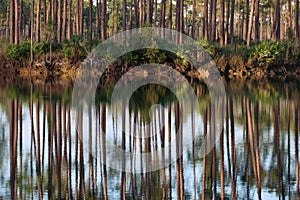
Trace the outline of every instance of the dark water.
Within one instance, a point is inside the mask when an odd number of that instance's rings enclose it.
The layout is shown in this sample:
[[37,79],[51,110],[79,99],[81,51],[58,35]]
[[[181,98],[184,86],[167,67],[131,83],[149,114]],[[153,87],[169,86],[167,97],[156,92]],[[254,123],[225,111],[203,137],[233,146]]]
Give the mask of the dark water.
[[[199,151],[204,135],[208,132],[213,116],[218,116],[218,110],[212,109],[206,88],[200,84],[194,84],[193,87],[199,99],[200,109],[187,116],[181,117],[175,97],[167,89],[153,85],[144,86],[133,97],[129,108],[125,107],[120,112],[124,118],[119,121],[113,118],[109,98],[112,88],[108,86],[102,88],[96,98],[96,104],[90,112],[74,110],[71,104],[72,85],[61,82],[50,83],[25,81],[17,84],[1,84],[0,96],[0,199],[51,199],[55,198],[70,199],[267,199],[299,199],[299,103],[299,82],[233,82],[226,84],[227,96],[225,102],[224,122],[220,137],[212,151],[204,158],[199,158]],[[103,159],[108,159],[111,151],[103,141],[109,140],[117,146],[131,152],[152,152],[169,144],[175,137],[175,131],[181,119],[183,126],[183,137],[191,138],[190,143],[181,145],[183,155],[170,164],[165,164],[161,170],[152,171],[149,163],[142,161],[140,165],[138,161],[145,158],[133,156],[127,160],[129,172],[123,172],[102,164]],[[177,149],[166,148],[160,153],[153,153],[154,158],[168,160],[178,153]],[[151,106],[160,103],[165,108],[155,109],[148,129],[143,128],[149,121],[148,111]],[[117,127],[121,125],[128,126],[133,134],[126,135]],[[134,136],[150,134],[150,139]],[[162,128],[162,120],[167,125]]]

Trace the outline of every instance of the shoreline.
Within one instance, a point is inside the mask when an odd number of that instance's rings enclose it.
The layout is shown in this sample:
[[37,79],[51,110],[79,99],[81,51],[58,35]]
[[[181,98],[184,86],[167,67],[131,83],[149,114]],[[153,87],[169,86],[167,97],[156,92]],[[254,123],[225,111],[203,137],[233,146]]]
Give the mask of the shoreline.
[[[37,63],[32,67],[22,67],[20,66],[16,67],[11,65],[10,67],[8,66],[0,68],[1,77],[28,79],[32,78],[42,80],[50,79],[71,80],[75,80],[78,72],[80,68],[80,62],[75,64],[71,64],[67,62],[62,63],[57,63],[52,67],[47,67],[47,63]],[[233,69],[228,66],[218,66],[221,77],[228,81],[235,79],[239,79],[243,80],[248,79],[259,80],[263,80],[276,79],[284,81],[288,79],[300,80],[300,67],[290,66],[270,67],[267,69],[263,69],[260,67],[242,67],[238,69]],[[122,70],[126,73],[130,69],[134,66],[129,66],[124,69],[120,69],[119,70],[120,66],[109,66],[107,71],[105,71],[103,75],[114,79],[121,76],[120,74]],[[200,80],[202,79],[198,72],[194,70],[186,71],[184,67],[176,66],[178,67],[173,67],[189,79]],[[115,70],[111,68],[116,68]]]

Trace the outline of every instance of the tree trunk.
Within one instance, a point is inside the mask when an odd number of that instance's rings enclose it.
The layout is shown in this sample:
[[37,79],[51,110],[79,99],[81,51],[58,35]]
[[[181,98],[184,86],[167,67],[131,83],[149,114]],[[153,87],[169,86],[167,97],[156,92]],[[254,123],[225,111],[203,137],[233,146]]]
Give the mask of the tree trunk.
[[169,19],[168,28],[171,29],[172,29],[172,0],[169,0],[169,12],[168,21]]
[[15,11],[15,16],[14,14],[15,19],[14,19],[15,21],[14,26],[15,26],[14,28],[15,34],[14,38],[15,36],[15,40],[14,43],[17,44],[19,43],[19,13],[18,6],[19,8],[18,4],[18,0],[14,0],[15,2],[14,4],[15,8],[14,13]]
[[154,17],[153,22],[153,26],[156,27],[157,13],[157,0],[154,0],[154,3],[153,10],[154,8],[153,13],[153,19]]
[[224,8],[224,0],[221,0],[220,3],[220,15],[219,22],[220,20],[219,25],[220,31],[219,35],[221,36],[219,36],[220,40],[220,46],[224,46],[225,42],[224,39],[225,41],[224,28],[224,11],[225,13]]
[[64,0],[63,3],[63,11],[62,26],[62,40],[63,42],[66,38],[67,22],[66,23],[67,15],[67,0]]
[[292,28],[292,11],[291,0],[288,0],[288,24],[289,28]]
[[129,8],[130,6],[129,11],[129,29],[132,29],[133,25],[133,18],[132,20],[133,16],[133,0],[130,0],[130,4]]
[[244,21],[244,25],[243,40],[245,40],[246,42],[247,38],[248,31],[249,21],[249,0],[245,0],[245,6]]
[[89,36],[89,39],[91,42],[92,38],[92,19],[93,21],[92,17],[93,5],[93,0],[89,0],[89,29],[88,27],[89,33],[88,32]]
[[252,31],[253,17],[253,16],[255,4],[255,0],[252,0],[251,3],[250,17],[248,26],[247,41],[247,48],[251,47],[250,46],[251,38]]
[[213,43],[215,41],[216,37],[216,2],[217,4],[216,0],[211,0],[211,6],[212,4],[211,11],[211,22],[210,26],[211,28],[210,35],[210,39]]
[[180,28],[179,29],[180,33],[184,33],[184,0],[182,0],[180,1],[179,14],[180,14],[179,17],[180,15],[179,24]]
[[61,42],[62,36],[61,38],[62,23],[62,6],[61,1],[63,0],[58,0],[57,9],[57,41],[60,42]]
[[259,5],[260,1],[258,0],[256,0],[255,5],[255,17],[254,30],[255,28],[254,38],[255,40],[259,40],[260,39],[259,36]]
[[161,28],[165,28],[165,21],[166,7],[166,0],[162,0],[161,2],[161,6],[160,21],[160,26]]
[[139,28],[139,11],[138,13],[139,8],[138,4],[138,0],[134,0],[134,7],[135,21],[135,27],[138,28]]
[[14,43],[15,39],[14,34],[15,36],[15,24],[14,26],[15,20],[14,21],[15,17],[15,4],[14,0],[10,0],[10,20],[9,25],[10,35],[9,39],[10,37],[10,43]]
[[126,31],[126,0],[122,0],[122,31]]
[[[295,28],[295,38],[299,38],[299,0],[295,0],[295,19],[294,23],[296,24],[294,24]],[[279,3],[278,1],[277,3]]]
[[22,39],[23,36],[23,27],[24,29],[23,23],[24,19],[23,21],[23,0],[20,0],[19,5],[20,5],[19,14],[19,34]]
[[229,29],[230,21],[229,22],[230,18],[229,14],[230,12],[230,0],[227,0],[226,3],[227,4],[226,7],[226,26],[225,30],[226,28],[225,33],[225,45],[227,45],[229,40],[229,35],[230,37],[229,33]]
[[141,27],[144,23],[144,10],[143,1],[141,0],[139,0],[139,7],[140,11],[139,12],[139,17],[140,25]]
[[41,22],[40,24],[41,16],[40,14],[41,10],[41,0],[37,0],[37,4],[36,17],[36,42],[40,42],[40,30]]
[[[276,0],[276,2],[274,4],[274,14],[273,25],[272,38],[273,40],[277,40],[280,39],[280,0]],[[298,20],[297,18],[297,22],[298,24]],[[298,34],[297,31],[296,33]]]
[[151,13],[152,9],[152,2],[151,0],[147,0],[146,5],[146,12],[147,10],[146,17],[146,21],[147,25],[151,25],[152,23],[152,11]]
[[101,29],[101,33],[102,41],[106,39],[107,35],[107,23],[106,14],[107,4],[106,0],[102,0],[102,18]]
[[74,0],[68,0],[68,26],[67,39],[69,40],[71,39],[72,31],[72,1]]
[[193,0],[192,3],[192,27],[191,34],[192,38],[195,38],[195,16],[196,10],[195,12],[196,8],[196,0]]
[[230,19],[231,17],[230,22],[230,42],[233,42],[234,36],[234,20],[235,4],[235,0],[232,0],[231,8],[231,12]]

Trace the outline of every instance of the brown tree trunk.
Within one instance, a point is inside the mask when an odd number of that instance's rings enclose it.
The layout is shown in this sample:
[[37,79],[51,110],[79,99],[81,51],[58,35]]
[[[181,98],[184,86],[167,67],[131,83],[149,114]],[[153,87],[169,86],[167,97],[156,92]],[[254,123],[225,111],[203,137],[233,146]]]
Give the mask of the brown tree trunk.
[[[294,22],[295,30],[295,38],[299,38],[299,0],[295,0],[295,18]],[[277,10],[279,9],[280,11],[279,5]],[[278,1],[277,3],[279,3]]]
[[216,7],[216,5],[217,1],[215,0],[211,0],[211,18],[210,16],[211,20],[210,27],[211,27],[210,34],[210,39],[213,43],[215,41],[216,37],[216,10],[217,12]]
[[255,4],[255,0],[252,0],[251,3],[250,17],[248,26],[247,41],[247,48],[251,47],[250,46],[251,38],[252,31],[253,17],[253,16]]
[[258,0],[256,0],[255,5],[255,15],[254,30],[255,30],[254,34],[254,38],[255,40],[259,40],[260,39],[259,36],[259,5],[260,1]]
[[132,29],[133,25],[133,0],[130,0],[129,13],[129,29]]
[[62,6],[61,1],[63,0],[57,0],[58,4],[57,5],[57,41],[59,42],[63,41],[60,39],[62,39],[61,35],[62,25]]
[[230,41],[232,44],[235,35],[234,34],[234,20],[235,4],[235,0],[232,0],[231,8],[231,12],[230,19],[231,17],[230,22]]
[[144,11],[143,0],[139,0],[139,10],[140,8],[139,13],[139,22],[141,28],[144,23]]
[[93,0],[89,0],[89,29],[88,27],[89,33],[88,32],[89,36],[88,35],[90,42],[92,39],[92,22],[93,18],[92,20],[93,5]]
[[230,0],[227,0],[226,3],[226,21],[225,36],[225,45],[227,45],[229,43],[230,35],[229,31],[230,21],[229,22],[230,18],[229,14],[230,12]]
[[152,9],[153,4],[152,6],[152,0],[147,0],[146,3],[146,13],[147,11],[146,16],[146,21],[147,25],[151,25],[152,23],[152,11],[151,13]]
[[14,17],[15,17],[14,21],[15,19],[14,27],[15,25],[14,29],[15,33],[14,37],[15,39],[14,43],[17,44],[19,43],[19,11],[18,0],[13,0],[15,1],[14,6],[15,6],[14,9],[15,7],[14,13],[15,11]]
[[41,37],[40,36],[40,32],[41,22],[40,24],[41,18],[41,13],[40,15],[41,9],[41,0],[37,0],[37,4],[36,17],[36,36],[35,34],[36,38],[36,42],[40,42]]
[[67,35],[67,39],[69,40],[71,39],[72,31],[72,1],[74,0],[68,0],[68,26],[67,30],[68,28]]
[[122,31],[126,31],[126,19],[127,21],[126,16],[126,0],[122,0]]
[[102,41],[106,39],[107,37],[107,23],[106,14],[107,8],[107,4],[106,0],[102,0],[102,16],[101,29],[101,33]]
[[134,8],[135,22],[135,27],[137,28],[141,27],[139,25],[139,14],[141,13],[138,12],[139,10],[138,0],[134,0]]
[[168,28],[171,29],[172,29],[172,0],[169,0],[169,11],[168,20],[169,20],[168,24]]
[[195,27],[196,29],[195,25],[195,21],[196,7],[196,0],[193,0],[192,5],[192,27],[191,34],[192,38],[195,38]]
[[[274,12],[273,25],[272,38],[273,40],[277,40],[280,39],[280,0],[276,0],[274,4]],[[297,18],[297,22],[298,24],[298,20]]]
[[249,0],[245,0],[245,5],[244,20],[244,26],[243,30],[244,28],[243,36],[243,40],[246,41],[247,39],[248,30],[249,22]]
[[221,0],[220,3],[220,13],[219,24],[220,28],[219,26],[220,31],[219,34],[220,42],[220,46],[224,46],[225,43],[224,39],[225,41],[224,28],[224,11],[225,13],[224,4],[224,0]]
[[24,35],[23,32],[24,27],[23,22],[24,21],[23,18],[23,0],[20,0],[19,3],[20,6],[19,11],[19,35],[22,39]]
[[160,21],[160,26],[161,28],[165,28],[165,22],[166,8],[166,0],[162,0],[161,2],[161,6]]
[[15,21],[15,2],[14,0],[10,0],[10,20],[9,25],[10,35],[9,39],[10,37],[10,43],[14,43],[15,39],[15,23],[14,25]]
[[62,41],[65,41],[66,37],[67,27],[67,0],[63,0],[63,11],[62,26]]

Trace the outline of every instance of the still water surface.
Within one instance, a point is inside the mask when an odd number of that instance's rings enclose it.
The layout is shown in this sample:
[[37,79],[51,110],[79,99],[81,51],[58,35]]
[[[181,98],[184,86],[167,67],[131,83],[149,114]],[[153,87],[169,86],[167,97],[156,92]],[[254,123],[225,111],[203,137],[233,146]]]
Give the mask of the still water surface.
[[[51,199],[55,198],[70,199],[267,199],[299,199],[299,89],[299,82],[292,81],[284,83],[277,82],[233,81],[226,84],[227,96],[225,101],[224,126],[215,148],[203,159],[198,157],[204,134],[208,132],[213,116],[218,116],[218,111],[212,109],[206,88],[200,84],[192,84],[199,99],[200,111],[193,111],[190,116],[179,117],[177,100],[169,90],[155,85],[147,85],[139,89],[132,98],[129,108],[123,107],[121,121],[114,120],[109,98],[113,87],[104,86],[99,90],[93,111],[87,113],[72,109],[71,103],[72,85],[58,82],[26,82],[15,84],[2,84],[0,91],[0,199]],[[183,154],[174,162],[157,171],[149,171],[149,163],[143,157],[133,156],[127,161],[130,172],[121,172],[100,163],[107,158],[111,150],[106,148],[105,140],[109,140],[114,144],[131,152],[150,152],[164,147],[175,138],[175,131],[178,127],[178,120],[183,121],[183,138],[190,138],[190,143],[182,145]],[[166,148],[160,153],[153,154],[154,159],[167,160],[176,157],[177,149]],[[161,103],[164,107],[153,110],[151,123],[148,113],[150,106]],[[117,127],[123,124],[130,127],[131,134],[124,136],[122,131]],[[144,126],[149,123],[150,139],[135,136],[148,134]]]

